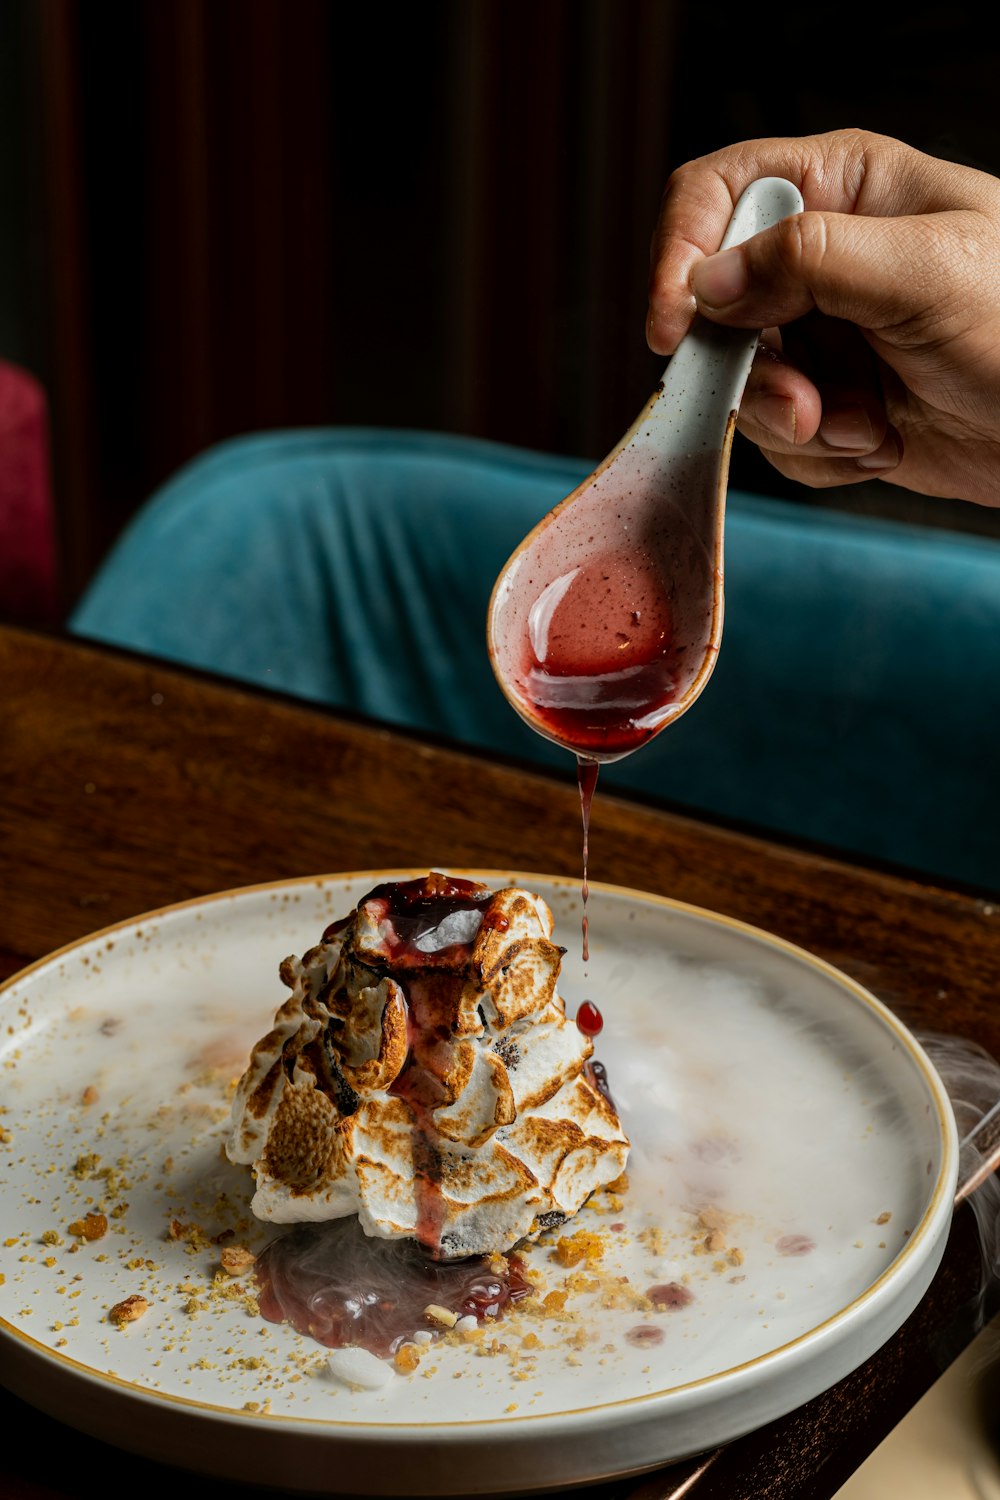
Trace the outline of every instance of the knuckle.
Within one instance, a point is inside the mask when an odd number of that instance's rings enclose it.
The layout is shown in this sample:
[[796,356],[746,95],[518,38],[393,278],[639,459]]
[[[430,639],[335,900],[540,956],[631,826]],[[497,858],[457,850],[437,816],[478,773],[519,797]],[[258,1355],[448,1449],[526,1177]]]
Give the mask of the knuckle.
[[822,266],[828,247],[827,227],[825,217],[819,212],[807,211],[784,220],[777,226],[775,234],[775,249],[783,269],[797,279],[810,279]]

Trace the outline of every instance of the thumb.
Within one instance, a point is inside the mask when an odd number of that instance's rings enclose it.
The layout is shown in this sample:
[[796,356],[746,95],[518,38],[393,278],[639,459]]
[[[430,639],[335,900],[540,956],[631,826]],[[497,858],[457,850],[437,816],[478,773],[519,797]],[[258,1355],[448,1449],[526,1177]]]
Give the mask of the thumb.
[[935,242],[943,245],[942,222],[951,214],[889,218],[811,211],[795,215],[742,244],[698,261],[691,272],[691,286],[701,312],[710,319],[742,327],[776,327],[816,310],[882,334],[903,323],[917,325],[947,294],[947,272],[955,273],[954,258],[935,253]]

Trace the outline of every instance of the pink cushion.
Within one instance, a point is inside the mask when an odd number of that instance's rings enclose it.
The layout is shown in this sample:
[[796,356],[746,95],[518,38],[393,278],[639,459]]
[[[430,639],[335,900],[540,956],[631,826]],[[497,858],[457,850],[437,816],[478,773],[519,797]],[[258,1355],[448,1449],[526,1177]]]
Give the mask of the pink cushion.
[[56,624],[59,616],[55,540],[50,476],[48,419],[45,393],[37,381],[25,371],[0,360],[0,618],[12,622],[42,625]]

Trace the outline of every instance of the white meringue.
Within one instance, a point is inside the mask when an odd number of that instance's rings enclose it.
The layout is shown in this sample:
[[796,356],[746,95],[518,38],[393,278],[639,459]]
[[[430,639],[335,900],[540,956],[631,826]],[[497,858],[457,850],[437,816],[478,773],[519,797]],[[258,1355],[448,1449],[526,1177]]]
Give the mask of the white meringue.
[[552,914],[541,898],[512,887],[493,893],[477,883],[432,874],[421,881],[376,887],[347,922],[337,923],[303,959],[286,958],[279,973],[293,992],[277,1012],[272,1030],[256,1046],[235,1094],[228,1154],[233,1161],[252,1164],[257,1186],[252,1206],[258,1217],[277,1222],[318,1221],[356,1213],[368,1235],[420,1238],[441,1259],[510,1249],[516,1242],[574,1214],[593,1191],[623,1172],[629,1147],[615,1110],[588,1067],[593,1044],[567,1019],[556,986],[562,951],[551,942]]

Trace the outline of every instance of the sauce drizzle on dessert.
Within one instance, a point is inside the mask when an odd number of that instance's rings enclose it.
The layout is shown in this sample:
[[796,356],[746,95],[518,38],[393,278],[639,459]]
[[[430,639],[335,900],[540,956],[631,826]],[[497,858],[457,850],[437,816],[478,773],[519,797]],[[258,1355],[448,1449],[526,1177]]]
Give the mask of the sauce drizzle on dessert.
[[[414,1120],[413,1170],[417,1202],[416,1238],[430,1254],[440,1255],[444,1205],[441,1187],[441,1163],[432,1111],[447,1101],[434,1067],[436,1048],[450,1038],[450,1027],[443,1022],[463,984],[462,969],[481,927],[492,892],[475,881],[435,873],[407,882],[386,882],[374,888],[363,903],[379,925],[379,936],[407,1001],[408,1058],[387,1092],[404,1100]],[[501,912],[488,921],[488,928],[503,931],[510,923]]]

